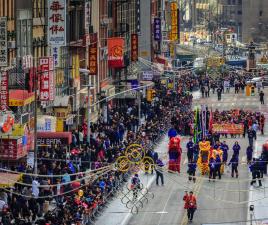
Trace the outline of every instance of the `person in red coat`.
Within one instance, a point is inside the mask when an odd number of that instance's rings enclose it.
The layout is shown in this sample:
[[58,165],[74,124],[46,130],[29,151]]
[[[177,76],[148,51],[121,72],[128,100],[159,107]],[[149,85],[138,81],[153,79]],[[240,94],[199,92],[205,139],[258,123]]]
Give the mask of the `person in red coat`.
[[197,209],[197,201],[195,196],[194,196],[192,191],[191,190],[189,196],[187,192],[186,192],[183,198],[183,199],[185,203],[184,208],[187,209],[187,214],[189,222],[192,222],[195,210]]

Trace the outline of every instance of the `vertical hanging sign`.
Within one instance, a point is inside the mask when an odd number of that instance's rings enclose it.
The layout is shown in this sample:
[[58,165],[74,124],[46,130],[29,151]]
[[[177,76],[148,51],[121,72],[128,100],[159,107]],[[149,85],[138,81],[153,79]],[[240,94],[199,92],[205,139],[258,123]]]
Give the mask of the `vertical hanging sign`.
[[0,73],[1,77],[0,96],[0,110],[2,111],[6,111],[8,108],[9,95],[8,90],[8,73],[5,71],[1,72]]
[[132,34],[131,37],[131,61],[135,62],[138,61],[138,35],[136,34]]
[[178,40],[178,6],[177,2],[173,2],[170,4],[171,12],[171,28],[170,35],[171,41],[175,41]]
[[7,18],[5,17],[0,17],[0,67],[4,67],[8,66],[8,56],[7,39]]
[[157,41],[161,41],[161,19],[159,18],[154,18],[154,40]]
[[95,33],[90,35],[90,42],[91,44],[89,46],[89,63],[88,61],[89,69],[89,75],[97,75],[98,71],[98,50],[97,46],[98,41],[98,37],[97,33]]
[[108,66],[111,68],[120,68],[124,67],[124,39],[119,37],[112,37],[114,38],[109,38],[107,42],[108,48]]
[[135,16],[136,20],[136,31],[139,35],[141,30],[140,25],[140,0],[136,0],[136,18]]
[[58,45],[65,46],[66,44],[66,0],[48,0],[48,44],[51,45]]
[[54,87],[53,62],[53,58],[51,57],[42,57],[44,58],[40,58],[39,64],[40,64],[41,71],[40,72],[40,97],[39,97],[41,101],[50,101],[54,100]]

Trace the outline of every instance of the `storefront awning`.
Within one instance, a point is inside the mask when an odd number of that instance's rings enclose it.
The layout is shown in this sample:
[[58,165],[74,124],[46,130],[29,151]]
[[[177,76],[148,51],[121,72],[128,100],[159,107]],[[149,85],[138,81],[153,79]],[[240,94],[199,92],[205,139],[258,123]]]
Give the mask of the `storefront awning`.
[[33,102],[35,98],[34,96],[34,92],[30,93],[29,94],[27,90],[10,90],[9,93],[9,106],[24,106],[29,104]]
[[71,132],[37,132],[37,145],[40,146],[51,146],[51,144],[58,145],[67,145],[71,144],[72,140],[72,136]]

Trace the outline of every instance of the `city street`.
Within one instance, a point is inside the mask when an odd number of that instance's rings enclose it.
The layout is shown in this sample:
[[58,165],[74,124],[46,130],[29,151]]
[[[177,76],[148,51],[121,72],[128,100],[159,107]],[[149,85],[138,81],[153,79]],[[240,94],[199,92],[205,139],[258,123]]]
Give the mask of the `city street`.
[[[166,182],[164,187],[153,185],[151,189],[155,194],[155,198],[146,205],[138,215],[134,215],[128,224],[131,225],[140,224],[158,225],[177,224],[187,224],[187,218],[183,208],[184,202],[182,201],[184,190],[193,190],[197,197],[198,201],[198,207],[192,224],[202,224],[225,223],[237,221],[235,224],[246,224],[248,210],[249,180],[251,178],[246,161],[246,155],[245,151],[248,144],[247,138],[225,139],[229,147],[229,159],[232,151],[231,148],[235,141],[238,141],[241,146],[240,162],[243,164],[239,166],[239,179],[232,178],[227,168],[221,180],[216,180],[216,182],[208,182],[207,177],[201,178],[199,172],[197,173],[199,177],[195,185],[187,180],[187,160],[185,154],[183,156],[182,174],[177,175],[165,173],[165,178]],[[243,108],[241,104],[245,105],[244,109],[253,110],[260,110],[267,113],[267,102],[264,107],[259,104],[258,96],[253,96],[247,97],[243,94],[234,95],[234,93],[225,94],[220,102],[217,101],[217,96],[212,94],[210,98],[204,99],[198,99],[199,93],[194,93],[197,99],[193,102],[195,106],[202,104],[208,105],[209,108],[223,110],[232,109],[235,107]],[[185,139],[182,146],[184,150],[187,139]],[[263,140],[268,137],[267,134],[261,139]],[[263,145],[259,141],[258,145]],[[268,94],[266,89],[264,93]]]

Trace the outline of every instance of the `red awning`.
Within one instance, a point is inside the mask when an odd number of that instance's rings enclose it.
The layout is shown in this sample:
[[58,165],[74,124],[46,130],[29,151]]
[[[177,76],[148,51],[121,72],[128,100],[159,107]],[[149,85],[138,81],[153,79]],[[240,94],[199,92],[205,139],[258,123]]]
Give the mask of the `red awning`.
[[70,132],[37,132],[37,138],[40,145],[42,145],[42,142],[45,146],[47,142],[48,143],[52,143],[59,144],[59,143],[64,144],[71,144],[72,140],[72,133]]
[[27,90],[10,90],[9,93],[9,99],[24,100],[25,100],[33,96],[34,96],[34,92],[30,93],[29,94]]

